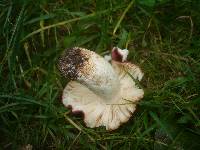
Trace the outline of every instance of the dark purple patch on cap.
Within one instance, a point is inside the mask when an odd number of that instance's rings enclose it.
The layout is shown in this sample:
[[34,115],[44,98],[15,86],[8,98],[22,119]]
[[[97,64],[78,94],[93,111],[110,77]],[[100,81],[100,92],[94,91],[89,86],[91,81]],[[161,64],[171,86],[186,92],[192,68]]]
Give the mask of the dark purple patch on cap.
[[119,61],[117,62],[122,62],[122,55],[118,52],[118,48],[116,47],[114,47],[111,54],[112,58],[112,60]]
[[67,105],[66,108],[72,110],[70,111],[74,114],[73,115],[80,117],[84,119],[85,117],[85,115],[83,111],[79,110],[73,111],[73,107],[71,105]]

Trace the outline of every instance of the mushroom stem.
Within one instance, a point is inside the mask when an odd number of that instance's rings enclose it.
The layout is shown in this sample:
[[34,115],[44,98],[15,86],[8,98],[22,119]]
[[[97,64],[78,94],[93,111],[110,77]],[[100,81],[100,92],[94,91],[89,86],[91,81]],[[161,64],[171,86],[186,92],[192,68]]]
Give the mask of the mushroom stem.
[[84,85],[89,89],[99,96],[105,101],[110,103],[115,96],[119,93],[119,86],[120,86],[118,77],[111,65],[102,57],[93,52],[83,48],[80,48],[76,47],[71,49],[67,49],[63,54],[59,60],[58,67],[61,72],[64,76],[68,77],[71,79],[75,80]]

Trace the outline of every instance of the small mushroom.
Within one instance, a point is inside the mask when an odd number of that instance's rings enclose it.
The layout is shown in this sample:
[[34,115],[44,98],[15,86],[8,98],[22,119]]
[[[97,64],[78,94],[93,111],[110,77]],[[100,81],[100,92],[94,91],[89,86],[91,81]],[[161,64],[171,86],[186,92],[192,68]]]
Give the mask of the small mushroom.
[[127,122],[132,115],[136,108],[136,103],[144,96],[144,91],[137,86],[133,79],[142,80],[143,74],[138,66],[128,62],[126,60],[128,54],[128,50],[122,50],[118,47],[114,47],[111,54],[111,64],[102,57],[94,52],[83,48],[75,47],[70,49],[65,50],[61,56],[58,62],[58,67],[63,76],[71,79],[71,80],[64,89],[62,99],[63,104],[67,107],[71,107],[73,113],[79,112],[83,112],[84,116],[84,121],[87,127],[91,127],[92,128],[101,126],[105,126],[107,130],[113,130],[118,128],[122,123]]

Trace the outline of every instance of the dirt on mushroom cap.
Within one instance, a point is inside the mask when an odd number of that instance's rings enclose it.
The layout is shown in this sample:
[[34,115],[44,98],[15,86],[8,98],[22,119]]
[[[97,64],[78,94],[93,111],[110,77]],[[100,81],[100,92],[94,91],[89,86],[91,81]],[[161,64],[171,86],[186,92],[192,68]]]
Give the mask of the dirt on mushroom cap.
[[68,77],[72,80],[76,80],[79,76],[79,72],[83,67],[85,62],[88,61],[89,57],[86,55],[82,53],[82,49],[78,47],[73,47],[75,48],[66,49],[60,58],[59,57],[58,64],[58,68],[64,77]]

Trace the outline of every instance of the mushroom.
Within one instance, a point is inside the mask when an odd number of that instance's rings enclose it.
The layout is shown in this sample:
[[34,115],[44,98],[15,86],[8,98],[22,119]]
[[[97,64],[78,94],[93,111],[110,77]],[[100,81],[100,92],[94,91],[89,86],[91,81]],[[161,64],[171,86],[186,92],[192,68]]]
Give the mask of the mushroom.
[[59,59],[58,63],[58,67],[62,75],[70,79],[71,80],[64,89],[62,97],[62,103],[67,107],[71,107],[74,113],[78,112],[82,112],[84,115],[84,121],[87,127],[94,128],[94,127],[105,126],[107,130],[112,130],[116,129],[123,123],[127,122],[132,115],[136,108],[136,103],[144,96],[144,91],[137,86],[134,79],[141,81],[143,74],[139,67],[133,64],[126,61],[128,50],[122,50],[118,47],[114,47],[111,54],[111,64],[102,57],[94,52],[86,49],[78,47],[75,47],[70,49],[65,50]]

